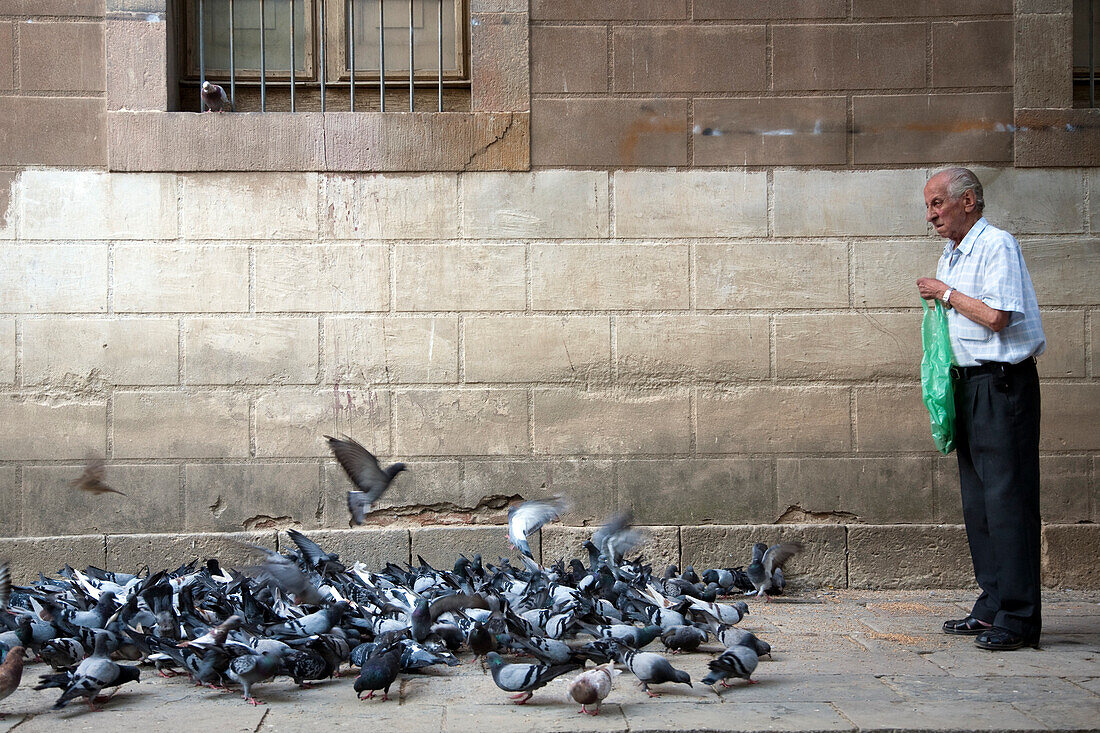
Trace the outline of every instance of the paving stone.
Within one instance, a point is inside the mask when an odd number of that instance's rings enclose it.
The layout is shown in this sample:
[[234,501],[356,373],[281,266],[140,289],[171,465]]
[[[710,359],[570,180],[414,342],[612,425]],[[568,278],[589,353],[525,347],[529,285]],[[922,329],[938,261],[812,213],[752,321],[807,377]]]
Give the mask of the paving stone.
[[968,644],[951,651],[938,651],[923,657],[952,676],[969,678],[1030,677],[1060,677],[1065,675],[1067,668],[1091,676],[1100,676],[1100,662],[1093,651],[1073,651],[1063,650],[1057,653],[1043,650],[1026,648],[1009,653],[987,652]]
[[1046,676],[994,677],[914,676],[895,676],[891,675],[881,680],[888,686],[910,700],[925,702],[936,700],[949,700],[955,703],[981,704],[987,702],[1021,703],[1026,701],[1035,704],[1044,701],[1075,701],[1079,704],[1097,704],[1100,700],[1095,695],[1065,680]]
[[1036,722],[1006,703],[988,703],[981,706],[981,714],[976,716],[970,706],[947,706],[933,702],[876,702],[842,701],[835,704],[841,713],[861,730],[924,731],[988,730],[993,731],[1036,730]]
[[[683,731],[687,732],[724,731],[784,730],[853,731],[855,727],[825,703],[750,703],[736,704],[736,712],[723,705],[694,706],[690,703],[663,702],[659,707],[646,704],[624,704],[623,708],[631,733],[645,733],[662,731]],[[737,689],[725,692],[730,699],[736,699]]]

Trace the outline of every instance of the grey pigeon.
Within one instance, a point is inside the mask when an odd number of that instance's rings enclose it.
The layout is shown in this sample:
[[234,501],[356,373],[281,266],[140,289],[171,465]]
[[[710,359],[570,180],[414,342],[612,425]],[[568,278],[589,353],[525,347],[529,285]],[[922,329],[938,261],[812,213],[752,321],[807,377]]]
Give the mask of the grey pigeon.
[[737,627],[724,625],[719,627],[716,636],[719,641],[727,647],[742,645],[752,648],[760,657],[771,654],[771,647],[769,643],[760,639],[753,633]]
[[[54,703],[53,708],[58,709],[65,707],[73,698],[84,697],[88,699],[89,706],[94,708],[94,699],[102,689],[116,686],[133,674],[132,679],[137,679],[136,668],[130,668],[131,672],[124,676],[120,666],[109,658],[107,648],[108,634],[99,631],[95,636],[95,646],[92,654],[81,662],[71,674],[60,698]],[[54,679],[54,675],[43,675],[41,684],[35,689],[43,689],[52,685],[47,683],[47,678]]]
[[364,661],[359,674],[354,684],[354,689],[359,699],[364,699],[362,693],[368,691],[366,698],[373,698],[375,691],[383,690],[382,701],[388,700],[388,692],[391,685],[396,679],[401,668],[402,647],[395,644]]
[[556,519],[569,509],[568,502],[561,497],[555,497],[549,501],[533,500],[524,502],[518,506],[510,508],[508,514],[508,537],[514,547],[529,558],[534,559],[527,538],[537,531],[545,524]]
[[485,656],[495,683],[501,690],[518,693],[510,697],[518,704],[523,704],[532,697],[533,691],[542,687],[557,677],[580,667],[579,663],[556,665],[527,664],[523,663],[508,664],[495,652],[491,651]]
[[216,112],[222,112],[228,110],[232,111],[233,108],[227,95],[224,88],[209,81],[204,81],[201,88],[201,96],[209,111]]
[[320,605],[324,600],[317,589],[302,572],[293,560],[279,553],[264,547],[246,543],[242,543],[245,547],[263,555],[265,559],[264,563],[255,569],[283,591],[294,596],[299,604]]
[[227,671],[227,675],[242,686],[242,694],[245,701],[254,706],[262,703],[254,698],[251,691],[252,685],[273,677],[280,671],[283,654],[280,649],[275,651],[266,651],[257,655],[250,654],[237,657],[232,660]]
[[758,665],[758,656],[754,649],[748,646],[739,644],[728,648],[708,665],[710,673],[702,679],[702,683],[713,686],[717,683],[726,688],[730,687],[725,681],[726,679],[739,678],[744,679],[751,684],[755,682],[749,678]]
[[341,573],[346,570],[345,566],[339,562],[339,554],[325,552],[319,545],[302,533],[294,529],[290,529],[286,532],[299,549],[308,565],[323,575],[327,572]]
[[693,626],[682,625],[668,628],[660,635],[665,646],[671,653],[692,652],[707,640],[708,635],[705,631]]
[[325,436],[334,455],[357,489],[348,492],[347,498],[349,511],[351,515],[351,524],[357,526],[363,524],[365,516],[388,488],[393,479],[401,472],[408,469],[404,463],[395,463],[383,469],[374,455],[356,441],[347,436],[342,439]]
[[616,650],[618,660],[628,668],[640,682],[643,689],[649,697],[658,697],[659,693],[649,690],[649,685],[670,682],[682,683],[692,686],[688,673],[674,668],[669,661],[659,654],[647,652],[639,652],[619,645]]
[[752,562],[746,568],[746,573],[756,589],[756,594],[769,600],[769,594],[778,594],[782,592],[785,582],[783,578],[782,569],[784,565],[789,559],[802,550],[802,545],[798,543],[779,543],[768,547],[762,543],[756,543],[753,547]]
[[[614,679],[621,672],[609,664],[605,664],[583,672],[571,681],[568,688],[569,695],[578,703],[582,705],[580,712],[594,716],[599,714],[600,704],[609,695]],[[588,705],[595,705],[594,710],[587,710]]]
[[715,630],[719,624],[726,624],[733,625],[739,623],[742,618],[749,613],[747,604],[742,601],[737,601],[733,605],[713,602],[709,603],[693,598],[687,598],[688,602],[692,611],[702,614]]
[[96,457],[89,457],[81,476],[71,481],[70,486],[94,495],[98,495],[106,493],[115,493],[125,496],[124,492],[118,491],[105,483],[105,464],[104,459]]
[[643,543],[644,538],[640,532],[631,529],[632,513],[628,511],[614,515],[594,533],[592,540],[615,572],[622,561],[625,554],[631,551]]

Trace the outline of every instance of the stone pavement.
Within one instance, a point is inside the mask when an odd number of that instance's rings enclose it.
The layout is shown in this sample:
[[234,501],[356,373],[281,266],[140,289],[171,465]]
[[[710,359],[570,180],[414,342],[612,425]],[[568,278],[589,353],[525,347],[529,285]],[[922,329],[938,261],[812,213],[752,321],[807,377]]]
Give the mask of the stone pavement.
[[[628,672],[619,677],[599,717],[580,716],[577,705],[565,699],[565,683],[559,680],[536,692],[528,705],[515,706],[474,663],[402,677],[390,702],[356,700],[350,679],[327,681],[310,690],[299,690],[286,678],[255,687],[257,697],[268,704],[253,709],[236,694],[197,688],[182,680],[163,680],[148,672],[141,683],[124,688],[97,714],[76,702],[61,712],[49,710],[57,691],[35,692],[29,689],[46,666],[28,665],[21,689],[0,703],[0,733],[84,730],[261,732],[266,733],[335,729],[409,732],[430,731],[737,731],[794,730],[829,731],[1100,730],[1100,592],[1053,591],[1045,596],[1045,629],[1041,649],[996,653],[976,649],[971,638],[946,636],[938,630],[943,619],[964,616],[973,597],[972,591],[811,592],[771,603],[751,602],[751,614],[740,624],[772,643],[775,659],[759,664],[753,685],[737,682],[720,696],[700,684],[656,686],[662,697],[650,700],[634,685]],[[713,653],[698,653],[670,658],[698,681]]]

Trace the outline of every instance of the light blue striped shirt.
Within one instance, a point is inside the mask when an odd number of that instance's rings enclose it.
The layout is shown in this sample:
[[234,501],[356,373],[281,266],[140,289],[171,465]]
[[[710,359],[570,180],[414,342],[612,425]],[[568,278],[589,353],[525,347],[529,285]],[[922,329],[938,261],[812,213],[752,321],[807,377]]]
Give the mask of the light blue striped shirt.
[[1045,351],[1045,339],[1034,289],[1018,243],[1012,235],[991,225],[984,217],[977,221],[956,248],[948,241],[937,267],[937,279],[966,295],[982,301],[992,308],[1011,313],[1009,324],[998,333],[970,320],[953,308],[946,310],[955,363],[960,366],[973,366],[990,361],[1017,363],[1031,356],[1037,356]]

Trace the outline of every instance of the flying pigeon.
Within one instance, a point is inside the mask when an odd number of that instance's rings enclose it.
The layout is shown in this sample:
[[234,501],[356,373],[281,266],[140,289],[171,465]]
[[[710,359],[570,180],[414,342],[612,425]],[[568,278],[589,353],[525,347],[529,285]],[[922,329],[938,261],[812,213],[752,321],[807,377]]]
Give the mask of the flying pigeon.
[[384,469],[379,465],[377,458],[359,443],[347,436],[342,439],[325,436],[335,457],[345,471],[357,490],[349,491],[347,497],[349,511],[351,515],[351,524],[357,526],[363,524],[365,516],[388,488],[393,479],[401,472],[407,470],[406,464],[400,462],[392,464]]
[[105,460],[94,456],[88,458],[81,476],[71,481],[70,486],[95,495],[100,495],[106,493],[115,493],[125,496],[124,492],[116,490],[105,483]]
[[782,570],[785,562],[802,550],[802,545],[798,543],[780,543],[768,547],[763,543],[754,543],[752,561],[746,569],[746,573],[756,589],[756,594],[769,601],[769,593],[780,594],[785,586]]
[[508,518],[508,531],[509,539],[513,546],[529,558],[534,559],[528,543],[528,537],[537,531],[545,524],[557,518],[569,510],[569,503],[563,497],[555,497],[549,501],[533,500],[524,502],[518,506],[509,509]]
[[229,100],[224,88],[209,81],[204,81],[201,88],[201,96],[209,111],[216,112],[233,111],[233,107]]

